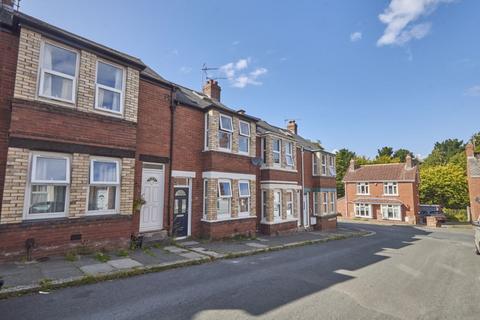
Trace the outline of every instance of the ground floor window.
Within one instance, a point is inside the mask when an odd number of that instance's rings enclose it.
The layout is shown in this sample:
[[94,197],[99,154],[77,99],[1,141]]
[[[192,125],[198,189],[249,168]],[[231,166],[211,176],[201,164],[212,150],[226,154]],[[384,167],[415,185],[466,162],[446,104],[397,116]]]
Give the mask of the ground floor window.
[[327,214],[328,212],[329,203],[328,202],[328,193],[326,192],[322,192],[322,214]]
[[99,158],[93,158],[90,163],[90,181],[88,203],[88,211],[94,212],[113,213],[118,211],[120,180],[120,166],[119,161],[115,159]]
[[401,220],[401,210],[400,205],[382,205],[381,208],[382,215],[384,219],[395,220]]
[[314,214],[319,214],[318,196],[319,193],[318,192],[314,192],[313,195],[313,210]]
[[274,219],[281,219],[281,203],[282,199],[281,195],[281,191],[274,191],[274,204],[273,202],[274,210]]
[[208,180],[206,179],[204,179],[203,184],[203,215],[206,220],[208,213]]
[[367,204],[358,203],[356,204],[355,205],[355,216],[359,217],[363,217],[370,218],[371,216],[371,205]]
[[267,191],[263,190],[265,191],[262,191],[262,219],[264,219],[264,221],[267,217]]
[[243,181],[239,181],[239,214],[242,215],[249,215],[250,211],[250,184],[248,180],[241,180]]
[[335,192],[330,192],[330,213],[335,213],[336,210],[335,205],[335,198],[336,200]]
[[285,195],[286,197],[286,209],[287,217],[292,217],[294,213],[293,198],[293,192],[291,191],[287,191]]
[[65,155],[46,153],[34,153],[31,158],[31,171],[28,190],[28,204],[27,215],[31,218],[45,218],[65,215],[67,208],[68,189],[70,181],[70,160],[69,156]]
[[232,195],[231,180],[219,180],[218,183],[217,209],[217,219],[221,218],[225,219],[231,217],[231,201]]

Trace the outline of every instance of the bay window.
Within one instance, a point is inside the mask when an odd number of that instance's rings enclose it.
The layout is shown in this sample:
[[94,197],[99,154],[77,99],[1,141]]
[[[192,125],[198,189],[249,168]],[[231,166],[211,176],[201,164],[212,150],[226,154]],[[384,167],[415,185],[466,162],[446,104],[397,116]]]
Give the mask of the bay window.
[[96,158],[90,160],[90,181],[88,203],[88,211],[95,213],[118,213],[118,207],[120,187],[120,165],[118,160],[102,158]]
[[28,202],[29,200],[27,215],[28,218],[43,218],[65,216],[66,212],[67,196],[67,191],[70,181],[70,158],[67,156],[43,153],[39,153],[32,156],[30,184]]
[[355,205],[355,215],[356,217],[360,217],[371,218],[371,205],[368,204],[358,203],[356,204]]
[[329,172],[330,176],[336,176],[335,161],[335,157],[331,156],[329,156]]
[[263,190],[262,193],[262,219],[265,220],[266,220],[267,216],[267,191]]
[[207,219],[208,215],[208,181],[209,180],[205,179],[203,181],[203,218],[206,219]]
[[293,167],[293,143],[291,142],[286,142],[285,148],[286,164],[287,166],[292,167]]
[[322,192],[322,212],[323,214],[327,214],[328,212],[328,193],[326,192]]
[[318,161],[319,161],[318,157],[318,153],[313,153],[312,156],[312,163],[313,167],[312,172],[313,170],[313,175],[317,175],[319,174],[318,167]]
[[360,182],[362,183],[357,183],[357,195],[369,195],[369,183],[367,182]]
[[322,173],[320,174],[325,175],[327,174],[327,156],[323,154],[322,153],[321,158]]
[[319,214],[319,210],[318,199],[319,194],[318,192],[314,192],[313,195],[313,207],[314,215],[315,215]]
[[282,209],[281,200],[281,191],[274,191],[274,200],[273,207],[274,205],[273,211],[274,215],[274,219],[277,220],[281,219],[282,214],[281,213],[281,207]]
[[250,124],[247,122],[243,121],[239,121],[239,152],[242,153],[247,154],[249,153],[250,141]]
[[281,140],[279,139],[273,139],[272,141],[273,161],[274,165],[280,165],[281,163]]
[[96,89],[96,94],[95,107],[101,110],[121,114],[123,111],[123,77],[124,72],[123,69],[104,62],[98,61],[97,64]]
[[220,115],[219,127],[218,138],[218,143],[219,149],[222,149],[227,151],[231,151],[232,145],[232,135],[233,129],[232,118],[228,116],[224,115]]
[[330,192],[330,213],[335,213],[336,209],[335,211],[335,192]]
[[239,181],[238,186],[239,184],[239,214],[242,215],[248,215],[250,210],[250,184],[248,180],[244,180],[246,181]]
[[77,78],[78,55],[75,51],[69,50],[59,46],[48,43],[43,43],[42,47],[40,67],[40,73],[39,96],[66,102],[74,103],[75,99],[76,78]]
[[384,195],[398,195],[398,187],[397,182],[385,182],[384,185]]
[[285,195],[286,197],[286,211],[287,217],[292,217],[294,213],[293,202],[293,192],[291,191],[287,191]]
[[382,205],[381,208],[382,215],[384,219],[393,220],[401,220],[401,210],[399,205]]
[[226,218],[230,217],[231,213],[231,201],[232,195],[231,180],[219,180],[218,183],[217,209],[217,219]]

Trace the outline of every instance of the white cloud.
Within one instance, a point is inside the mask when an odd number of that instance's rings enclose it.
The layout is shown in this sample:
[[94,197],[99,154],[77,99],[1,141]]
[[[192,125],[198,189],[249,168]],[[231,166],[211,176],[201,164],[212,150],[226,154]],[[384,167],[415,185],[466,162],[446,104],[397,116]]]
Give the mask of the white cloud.
[[236,46],[240,44],[240,41],[236,40],[237,41],[233,41],[232,44],[234,46]]
[[480,96],[480,85],[476,85],[472,87],[471,87],[466,90],[465,94],[469,96]]
[[248,85],[261,85],[262,83],[257,79],[268,72],[267,68],[260,67],[253,70],[254,71],[246,72],[250,64],[251,60],[250,58],[244,58],[237,61],[228,63],[220,67],[220,72],[224,74],[227,78],[233,87],[242,88],[246,87]]
[[183,74],[187,74],[191,72],[192,70],[192,68],[191,67],[183,66],[180,68],[180,72]]
[[352,33],[350,36],[350,40],[351,42],[355,42],[361,40],[362,38],[362,33],[357,31],[357,32]]
[[391,0],[389,5],[382,14],[379,15],[380,21],[387,25],[383,34],[377,42],[377,46],[394,45],[402,45],[413,39],[420,39],[426,36],[430,32],[431,26],[430,22],[413,24],[420,18],[427,16],[434,12],[438,5],[442,3],[448,3],[456,0]]

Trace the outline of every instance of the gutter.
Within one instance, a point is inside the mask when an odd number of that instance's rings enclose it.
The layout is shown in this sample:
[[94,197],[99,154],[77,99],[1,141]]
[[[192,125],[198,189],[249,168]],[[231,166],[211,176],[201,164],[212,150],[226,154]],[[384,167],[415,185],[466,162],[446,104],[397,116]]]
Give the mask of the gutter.
[[173,234],[173,213],[171,209],[172,205],[172,198],[171,200],[172,192],[172,186],[173,156],[174,134],[175,114],[176,106],[176,101],[175,97],[177,88],[175,87],[171,87],[170,112],[171,117],[170,124],[170,129],[169,154],[170,162],[168,176],[168,187],[167,210],[167,223],[169,230],[168,232],[171,237]]

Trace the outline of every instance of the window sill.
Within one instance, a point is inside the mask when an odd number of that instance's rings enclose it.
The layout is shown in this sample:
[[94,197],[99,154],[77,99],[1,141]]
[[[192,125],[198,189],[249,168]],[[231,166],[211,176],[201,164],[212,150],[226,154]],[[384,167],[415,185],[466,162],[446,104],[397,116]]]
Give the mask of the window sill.
[[68,214],[64,212],[63,213],[59,213],[43,214],[28,214],[24,216],[23,220],[26,221],[45,220],[52,219],[67,218],[68,216]]
[[116,215],[120,214],[120,213],[113,210],[110,210],[106,211],[89,211],[85,212],[85,216],[90,216],[107,215]]
[[124,118],[124,116],[123,112],[120,112],[110,111],[107,109],[105,109],[94,107],[93,112],[99,114],[107,116],[109,116],[122,119]]
[[256,220],[256,216],[241,216],[243,217],[239,217],[231,218],[232,217],[226,218],[222,218],[214,220],[208,220],[204,218],[201,219],[202,222],[211,223],[215,223],[233,221],[238,220],[251,219],[255,218]]
[[232,151],[226,150],[228,149],[224,149],[216,148],[218,149],[208,148],[204,148],[202,152],[218,152],[228,154],[245,157],[252,158],[256,157],[251,155],[247,153],[242,153],[238,152],[236,153]]
[[298,172],[298,170],[291,168],[284,168],[277,166],[265,166],[263,165],[259,168],[262,170],[273,170],[289,172],[296,173]]
[[298,220],[298,218],[292,217],[293,218],[281,219],[276,219],[273,221],[267,221],[263,220],[262,219],[261,224],[271,225],[284,223],[293,222],[297,222]]

